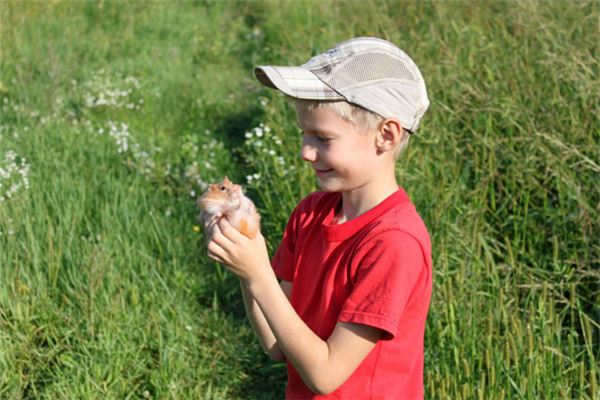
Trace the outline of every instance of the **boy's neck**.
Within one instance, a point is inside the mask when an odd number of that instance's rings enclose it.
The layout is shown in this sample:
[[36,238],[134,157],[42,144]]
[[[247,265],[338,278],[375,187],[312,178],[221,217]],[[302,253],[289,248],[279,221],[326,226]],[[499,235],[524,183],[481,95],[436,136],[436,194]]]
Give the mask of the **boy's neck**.
[[336,211],[335,222],[339,224],[346,222],[355,218],[372,209],[392,194],[398,190],[398,184],[394,176],[392,179],[386,179],[382,182],[375,182],[349,192],[342,192],[342,201],[341,208]]

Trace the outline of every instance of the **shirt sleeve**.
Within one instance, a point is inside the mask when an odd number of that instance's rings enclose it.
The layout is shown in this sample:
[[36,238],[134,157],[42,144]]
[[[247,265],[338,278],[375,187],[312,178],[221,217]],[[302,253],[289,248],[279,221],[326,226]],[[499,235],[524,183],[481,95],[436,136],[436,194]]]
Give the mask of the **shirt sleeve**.
[[421,296],[426,286],[427,270],[423,252],[419,243],[414,237],[404,232],[395,230],[382,233],[371,239],[358,250],[352,267],[354,283],[352,292],[345,302],[338,318],[338,322],[358,323],[375,327],[385,331],[382,339],[387,340],[393,339],[396,335],[399,323],[406,308],[410,306],[412,298]]
[[271,261],[271,264],[274,270],[276,276],[280,279],[292,282],[294,278],[295,260],[295,248],[299,222],[300,204],[292,213],[287,224],[281,241]]

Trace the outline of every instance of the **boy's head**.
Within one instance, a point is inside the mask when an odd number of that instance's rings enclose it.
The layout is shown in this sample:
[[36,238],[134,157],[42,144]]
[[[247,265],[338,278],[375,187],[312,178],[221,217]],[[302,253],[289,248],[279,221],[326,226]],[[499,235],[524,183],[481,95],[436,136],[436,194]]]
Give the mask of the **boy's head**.
[[[341,42],[325,52],[314,57],[300,67],[260,66],[255,69],[255,75],[262,84],[279,90],[297,100],[297,107],[330,107],[343,118],[365,127],[380,122],[386,118],[398,118],[404,130],[414,133],[418,127],[421,119],[429,104],[424,81],[418,68],[409,56],[392,43],[376,38],[362,37]],[[349,109],[343,104],[347,102],[354,106]],[[379,122],[370,113],[382,118]]]
[[[331,110],[338,116],[344,120],[354,125],[360,131],[366,134],[378,131],[383,123],[385,123],[385,118],[375,113],[356,105],[343,100],[309,100],[293,98],[298,116],[303,112],[307,112],[318,109],[327,109]],[[394,160],[397,160],[401,153],[407,147],[411,133],[402,127],[400,140],[393,152]]]

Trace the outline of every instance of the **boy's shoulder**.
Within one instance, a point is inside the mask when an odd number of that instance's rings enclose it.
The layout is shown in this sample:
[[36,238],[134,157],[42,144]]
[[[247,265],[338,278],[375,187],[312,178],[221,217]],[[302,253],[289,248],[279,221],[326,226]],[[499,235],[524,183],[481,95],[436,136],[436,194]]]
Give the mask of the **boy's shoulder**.
[[[382,218],[377,218],[378,221],[385,222],[386,227],[397,225],[400,227],[404,224],[398,225],[401,220],[408,219],[413,220],[418,224],[424,224],[414,205],[402,187],[399,190],[381,203],[368,212],[370,213],[374,212]],[[340,192],[332,192],[316,191],[309,194],[299,201],[294,210],[295,213],[302,212],[321,212],[326,213],[339,204],[342,197]],[[381,213],[374,210],[381,208]],[[386,229],[382,226],[381,229]]]
[[414,241],[418,242],[425,252],[430,251],[430,237],[425,223],[417,211],[413,203],[409,201],[397,204],[372,223],[364,232],[364,237],[361,241],[364,245],[368,241],[384,242],[388,243],[397,243],[400,241]]
[[[354,232],[366,240],[379,236],[394,236],[403,237],[408,234],[427,247],[431,246],[427,228],[416,208],[402,187],[397,192],[368,212],[358,219],[363,221],[353,221],[361,227]],[[318,191],[309,194],[299,202],[294,211],[294,215],[298,222],[303,225],[302,221],[325,220],[327,216],[341,202],[341,192],[322,192]]]

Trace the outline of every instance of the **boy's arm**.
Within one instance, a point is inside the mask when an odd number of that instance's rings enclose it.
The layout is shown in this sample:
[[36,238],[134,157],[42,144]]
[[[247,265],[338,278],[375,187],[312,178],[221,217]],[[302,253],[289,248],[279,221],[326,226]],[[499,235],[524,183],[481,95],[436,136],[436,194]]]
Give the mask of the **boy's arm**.
[[318,394],[324,394],[331,393],[347,380],[374,347],[381,336],[381,331],[376,328],[364,325],[347,323],[337,323],[330,337],[325,341],[316,335],[299,317],[283,293],[279,288],[273,275],[252,280],[247,282],[247,290],[255,299],[263,313],[271,329],[279,347],[298,372],[307,386],[314,392]]
[[208,247],[210,257],[228,266],[229,270],[241,278],[249,298],[253,298],[260,309],[272,333],[277,345],[302,378],[305,383],[313,392],[321,394],[332,392],[348,378],[374,347],[381,334],[379,329],[360,324],[338,323],[330,337],[324,341],[312,331],[296,313],[281,288],[270,264],[263,237],[260,233],[253,239],[249,239],[241,234],[222,218],[217,226]]
[[[284,361],[285,357],[277,343],[277,341],[260,308],[252,295],[249,293],[243,280],[240,280],[240,285],[246,311],[250,323],[256,333],[265,352],[275,361]],[[289,301],[291,293],[292,283],[284,280],[282,280],[279,285]]]

